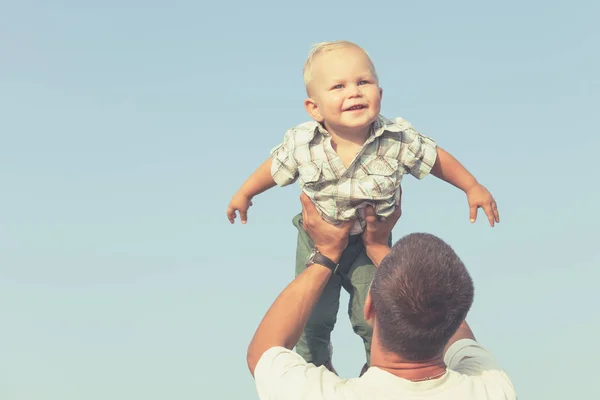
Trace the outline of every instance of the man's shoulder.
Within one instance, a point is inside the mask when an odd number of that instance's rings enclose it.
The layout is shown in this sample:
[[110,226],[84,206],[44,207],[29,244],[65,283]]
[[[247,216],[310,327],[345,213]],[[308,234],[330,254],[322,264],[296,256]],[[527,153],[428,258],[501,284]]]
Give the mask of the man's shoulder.
[[260,399],[284,398],[289,400],[328,399],[337,399],[336,390],[345,380],[336,375],[322,366],[317,367],[313,364],[307,362],[298,354],[282,347],[273,347],[265,352],[258,361],[254,374],[258,394]]
[[284,347],[279,346],[275,346],[265,351],[261,356],[257,364],[256,369],[256,373],[264,371],[261,370],[269,369],[275,362],[285,364],[288,362],[299,361],[305,361],[300,355],[295,352]]
[[[271,348],[264,352],[257,363],[255,370],[255,377],[257,380],[262,379],[274,379],[289,373],[294,369],[300,370],[305,377],[307,372],[312,369],[330,372],[324,367],[317,367],[313,364],[309,363],[297,353],[293,351],[283,347],[276,346]],[[332,377],[337,375],[331,373]]]
[[497,361],[493,356],[483,345],[472,339],[462,339],[452,344],[448,349],[444,357],[444,361],[450,370],[459,375],[463,385],[474,388],[475,392],[478,386],[483,386],[488,393],[490,399],[516,399],[515,389],[508,375],[501,367]]
[[[516,400],[514,388],[510,380],[504,371],[488,366],[482,370],[460,370],[468,361],[483,357],[478,356],[461,359],[444,381],[438,383],[433,381],[420,382],[418,387],[377,368],[370,368],[362,378],[344,379],[339,377],[323,367],[317,367],[307,362],[295,352],[281,347],[275,347],[266,351],[259,360],[255,370],[256,387],[260,399],[283,398],[290,400],[354,398],[358,399],[367,398],[373,399],[386,398],[392,392],[403,394],[407,397],[415,396],[439,399],[452,398],[502,400]],[[456,356],[461,357],[461,351],[468,348],[473,356],[473,341],[461,341],[452,351],[458,350]],[[481,397],[481,393],[486,393],[486,397]]]
[[504,370],[484,370],[476,374],[467,374],[454,371],[449,372],[454,375],[446,392],[450,396],[447,398],[459,398],[467,400],[471,399],[476,400],[516,400],[517,396],[514,386]]
[[376,367],[371,367],[362,377],[350,382],[350,390],[356,394],[358,399],[387,399],[390,393],[394,393],[397,398],[448,400],[454,399],[471,400],[516,400],[514,389],[505,374],[499,371],[471,376],[450,370],[447,374],[438,379],[418,382],[412,382],[396,376],[391,373]]
[[461,364],[468,360],[475,360],[479,364],[492,368],[500,368],[492,354],[481,344],[475,340],[466,338],[464,339],[458,340],[451,345],[444,354],[444,361],[449,368],[454,369],[458,368]]

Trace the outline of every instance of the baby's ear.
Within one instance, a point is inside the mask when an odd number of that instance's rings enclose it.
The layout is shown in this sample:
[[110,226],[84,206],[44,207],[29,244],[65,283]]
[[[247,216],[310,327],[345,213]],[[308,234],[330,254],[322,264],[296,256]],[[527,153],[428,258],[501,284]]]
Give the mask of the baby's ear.
[[307,98],[304,102],[304,103],[306,110],[311,117],[312,118],[318,122],[322,122],[323,118],[315,101],[311,98]]

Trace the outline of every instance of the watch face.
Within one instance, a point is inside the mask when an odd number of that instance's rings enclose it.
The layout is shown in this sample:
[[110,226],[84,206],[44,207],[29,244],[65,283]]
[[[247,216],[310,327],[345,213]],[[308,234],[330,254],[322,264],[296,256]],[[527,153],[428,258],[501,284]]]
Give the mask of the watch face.
[[313,249],[307,258],[307,264],[312,262],[314,258],[317,253],[316,249]]

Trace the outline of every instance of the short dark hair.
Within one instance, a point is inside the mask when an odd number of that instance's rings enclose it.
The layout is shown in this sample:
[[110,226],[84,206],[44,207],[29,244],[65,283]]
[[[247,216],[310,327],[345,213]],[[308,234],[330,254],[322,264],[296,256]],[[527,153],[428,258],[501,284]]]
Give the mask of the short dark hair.
[[410,361],[421,361],[433,358],[441,353],[449,340],[464,320],[473,302],[474,288],[472,280],[463,263],[451,247],[438,237],[425,233],[413,233],[402,238],[392,246],[390,253],[384,258],[376,272],[371,287],[371,295],[376,316],[379,340],[385,349],[395,353]]

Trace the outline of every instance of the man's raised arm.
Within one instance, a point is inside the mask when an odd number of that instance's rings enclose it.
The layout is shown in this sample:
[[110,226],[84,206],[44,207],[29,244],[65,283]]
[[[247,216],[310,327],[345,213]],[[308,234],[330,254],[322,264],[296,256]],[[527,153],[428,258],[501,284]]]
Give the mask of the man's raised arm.
[[[263,354],[271,348],[280,346],[291,350],[297,343],[309,317],[333,272],[330,268],[315,262],[309,266],[284,289],[269,309],[257,329],[248,349],[247,356],[247,364],[253,376],[257,364]],[[303,226],[315,244],[316,249],[325,257],[337,264],[348,242],[350,229],[355,221],[350,221],[337,225],[329,224],[322,219],[315,207],[306,195],[301,194]]]

